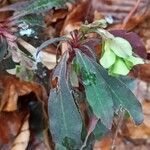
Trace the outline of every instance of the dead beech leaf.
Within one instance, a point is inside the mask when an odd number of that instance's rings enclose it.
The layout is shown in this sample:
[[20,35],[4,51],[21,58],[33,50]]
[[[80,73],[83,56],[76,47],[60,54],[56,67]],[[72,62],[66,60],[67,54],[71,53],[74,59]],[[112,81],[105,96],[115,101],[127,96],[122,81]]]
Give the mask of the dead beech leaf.
[[20,131],[18,135],[14,141],[12,145],[12,146],[11,150],[26,150],[26,148],[27,148],[30,137],[29,124],[29,120],[28,122],[29,116],[28,114],[26,118],[25,118]]
[[89,5],[88,1],[83,1],[83,2],[78,4],[71,9],[66,18],[63,26],[61,31],[61,35],[67,34],[76,29],[79,29],[82,23],[84,23],[85,20],[87,16],[88,12],[88,5]]
[[[114,29],[118,29],[122,27],[121,26],[125,17],[126,17],[135,6],[137,2],[137,0],[127,0],[123,1],[119,0],[92,0],[91,2],[91,6],[93,11],[97,10],[101,14],[100,17],[102,16],[105,18],[106,17],[110,17],[113,19],[113,23],[116,25],[110,26]],[[144,20],[148,15],[148,11],[149,5],[150,5],[149,0],[141,0],[137,9],[131,17],[130,19],[124,28],[128,30],[133,28],[138,24]],[[100,19],[102,18],[98,18]]]
[[139,71],[138,76],[139,78],[147,82],[150,82],[150,63],[148,63],[146,64],[141,65],[139,66],[139,70],[138,73]]
[[47,96],[45,89],[40,85],[36,83],[32,82],[28,82],[20,80],[17,78],[13,76],[8,76],[4,75],[6,76],[0,76],[0,82],[4,90],[4,92],[0,100],[0,110],[7,111],[13,111],[17,110],[17,104],[18,96],[21,96],[26,95],[32,92],[34,92],[36,96],[38,99],[46,104]]
[[[3,21],[5,21],[9,16],[9,12],[1,12],[0,17],[0,22]],[[1,0],[0,3],[0,7],[4,7],[4,6],[8,5],[8,1],[6,0]]]
[[126,136],[131,138],[134,139],[146,139],[150,138],[150,102],[143,102],[142,107],[143,105],[144,120],[143,124],[139,125],[141,126],[136,126],[130,121],[131,120],[127,121],[126,125],[127,125],[128,132],[125,132]]
[[0,112],[0,149],[7,149],[9,150],[13,142],[13,141],[19,132],[20,129],[22,125],[22,121],[23,121],[27,113],[28,112],[20,112],[20,113],[16,111],[14,112]]
[[45,16],[45,23],[48,25],[52,23],[54,23],[60,20],[61,19],[63,19],[67,16],[68,12],[67,10],[63,9],[57,9],[59,10],[55,10],[52,14],[51,12],[49,13]]
[[104,138],[100,141],[96,141],[95,145],[94,146],[93,150],[110,150],[112,142],[112,138],[109,136],[108,136]]

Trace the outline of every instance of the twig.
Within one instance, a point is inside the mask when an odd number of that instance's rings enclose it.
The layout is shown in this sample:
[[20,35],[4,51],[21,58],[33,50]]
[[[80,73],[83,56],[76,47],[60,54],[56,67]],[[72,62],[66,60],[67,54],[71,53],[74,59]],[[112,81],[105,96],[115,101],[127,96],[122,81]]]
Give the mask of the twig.
[[[27,42],[20,38],[19,39],[18,37],[17,42],[21,45],[29,52],[33,55],[36,53],[37,49],[33,46]],[[43,61],[56,63],[56,55],[54,54],[52,54],[42,51],[41,50],[42,56]]]
[[[41,58],[41,61],[45,67],[46,66],[48,69],[52,69],[56,64],[56,55],[55,54],[51,54],[44,51],[39,52],[41,53],[40,57],[41,56],[40,60]],[[26,50],[32,54],[32,56],[35,56],[36,52],[37,54],[37,49],[33,46],[27,42],[20,38],[18,38],[17,41],[19,44],[23,46]]]
[[122,124],[124,116],[124,111],[121,107],[119,111],[119,112],[118,116],[119,115],[117,127],[114,135],[111,147],[111,150],[115,150],[116,146],[115,142],[116,142],[117,137]]
[[137,9],[141,1],[142,0],[138,0],[134,7],[133,8],[125,18],[123,21],[123,23],[121,27],[123,30],[125,28],[128,22],[133,15]]

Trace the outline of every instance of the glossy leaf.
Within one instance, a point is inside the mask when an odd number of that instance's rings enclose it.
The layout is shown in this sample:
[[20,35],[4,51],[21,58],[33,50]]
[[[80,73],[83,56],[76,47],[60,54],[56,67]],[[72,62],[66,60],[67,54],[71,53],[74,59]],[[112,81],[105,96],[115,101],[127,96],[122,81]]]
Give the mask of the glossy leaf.
[[80,65],[83,84],[84,84],[86,95],[87,100],[93,111],[96,116],[96,117],[100,118],[102,122],[106,127],[110,128],[112,123],[113,113],[113,102],[111,96],[109,92],[109,88],[106,85],[105,81],[99,72],[97,68],[89,58],[78,50],[77,49],[76,56],[76,62]]
[[[74,147],[72,147],[72,149],[75,148],[79,148],[79,147],[81,143],[81,139],[80,135],[82,128],[82,121],[79,112],[72,96],[71,89],[70,89],[68,84],[67,67],[67,53],[65,53],[62,58],[60,62],[56,68],[53,75],[53,80],[56,80],[57,82],[57,86],[50,90],[50,92],[48,108],[50,124],[50,128],[52,135],[53,141],[61,145],[63,144],[66,148],[68,144],[72,146],[74,142]],[[67,143],[69,142],[70,144]]]

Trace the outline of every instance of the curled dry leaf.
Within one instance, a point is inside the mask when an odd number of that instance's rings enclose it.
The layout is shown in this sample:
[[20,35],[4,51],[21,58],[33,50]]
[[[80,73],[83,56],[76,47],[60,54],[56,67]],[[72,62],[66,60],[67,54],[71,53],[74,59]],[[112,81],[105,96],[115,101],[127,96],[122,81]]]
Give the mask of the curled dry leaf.
[[27,114],[27,116],[24,120],[21,128],[19,133],[15,139],[12,145],[12,146],[11,150],[26,150],[26,148],[27,148],[30,137],[29,124],[29,119],[28,121],[29,116]]
[[0,81],[4,90],[4,92],[0,101],[0,110],[3,111],[13,111],[17,110],[17,104],[18,96],[22,96],[28,94],[32,92],[34,92],[38,99],[46,103],[47,97],[47,96],[46,92],[42,86],[37,84],[33,82],[31,83],[23,81],[20,80],[15,77],[11,76],[2,76],[1,74],[0,79]]
[[27,114],[27,112],[21,112],[21,113],[16,111],[14,112],[0,112],[0,148],[1,150],[6,149],[10,150],[9,149],[11,148],[13,141],[19,132],[20,129],[22,125],[22,123],[24,119]]

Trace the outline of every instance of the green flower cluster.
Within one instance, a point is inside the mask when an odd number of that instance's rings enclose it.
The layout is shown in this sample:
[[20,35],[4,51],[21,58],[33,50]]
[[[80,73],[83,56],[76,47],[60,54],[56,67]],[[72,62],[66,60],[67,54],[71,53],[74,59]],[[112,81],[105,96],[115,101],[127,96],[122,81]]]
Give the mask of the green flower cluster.
[[107,39],[104,43],[102,51],[102,56],[100,60],[100,64],[105,68],[108,69],[108,73],[113,76],[123,75],[127,75],[133,67],[134,66],[138,64],[143,64],[144,62],[141,58],[133,56],[132,48],[129,42],[126,40],[120,37],[115,37],[111,39]]

